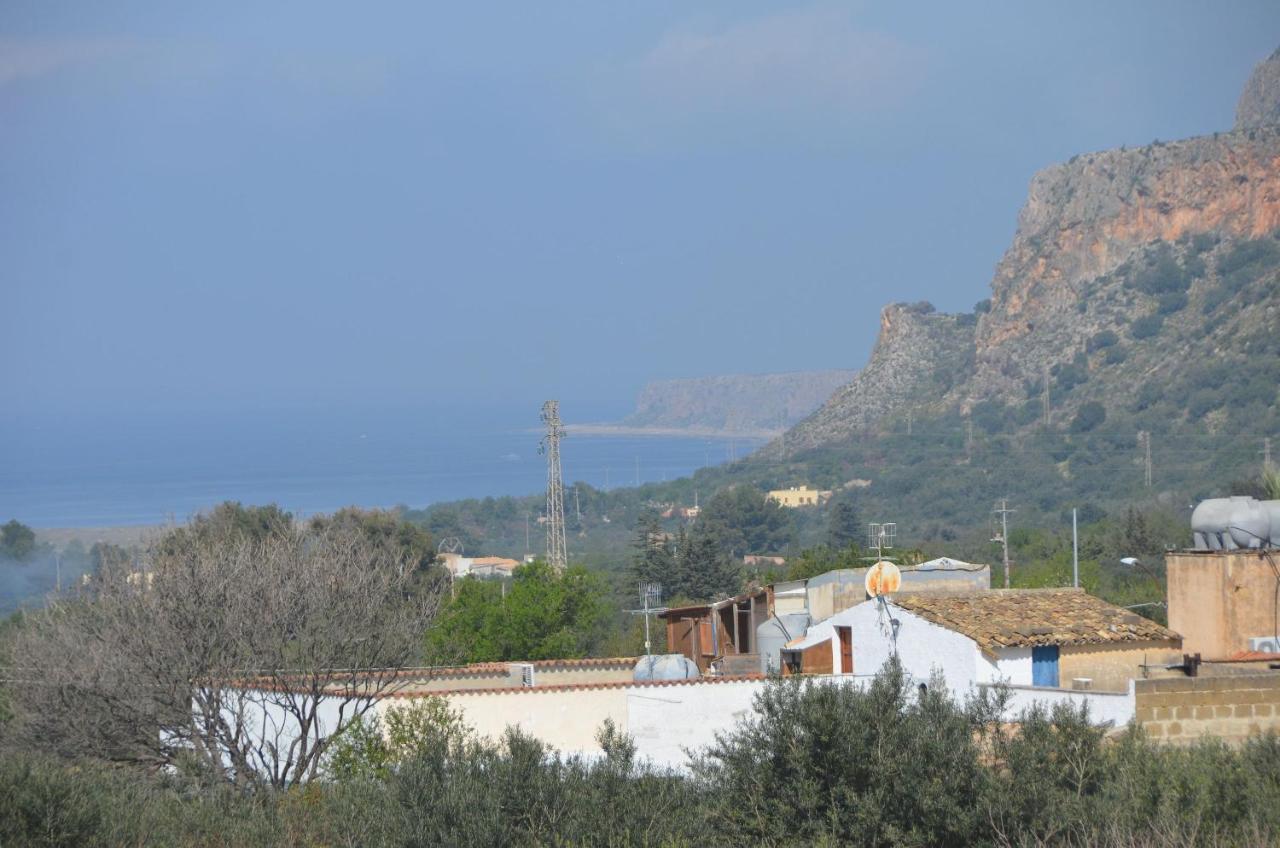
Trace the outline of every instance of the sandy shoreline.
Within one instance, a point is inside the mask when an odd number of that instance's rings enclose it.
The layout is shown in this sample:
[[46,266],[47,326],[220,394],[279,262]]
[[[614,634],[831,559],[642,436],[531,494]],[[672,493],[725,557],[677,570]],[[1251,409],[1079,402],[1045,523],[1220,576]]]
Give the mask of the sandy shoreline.
[[783,430],[759,430],[733,431],[711,428],[696,428],[641,427],[604,423],[587,423],[583,424],[569,424],[564,427],[570,435],[682,437],[731,439],[736,438],[769,440],[781,435]]
[[101,542],[127,547],[134,546],[154,538],[168,529],[168,525],[123,525],[115,526],[45,528],[34,528],[38,542],[47,542],[60,549],[73,540],[78,540],[86,547],[91,547],[94,543]]

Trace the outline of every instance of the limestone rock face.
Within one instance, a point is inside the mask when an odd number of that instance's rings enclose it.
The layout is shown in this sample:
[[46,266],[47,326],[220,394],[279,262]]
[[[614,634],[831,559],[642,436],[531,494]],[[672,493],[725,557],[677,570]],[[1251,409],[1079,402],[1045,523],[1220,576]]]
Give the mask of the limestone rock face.
[[[1087,154],[1044,170],[1033,177],[1012,244],[996,267],[989,306],[977,315],[944,315],[916,307],[891,305],[883,311],[880,335],[866,367],[817,411],[759,453],[764,459],[779,459],[816,446],[844,443],[874,429],[900,425],[906,414],[964,414],[983,401],[1020,409],[1037,396],[1047,374],[1067,388],[1054,398],[1062,421],[1088,400],[1116,409],[1147,384],[1175,379],[1186,361],[1247,364],[1248,356],[1233,339],[1251,338],[1280,322],[1280,264],[1272,263],[1248,300],[1228,300],[1218,269],[1236,247],[1280,232],[1280,57],[1280,50],[1257,68],[1241,99],[1237,130],[1170,143]],[[1161,268],[1185,275],[1173,302],[1160,296],[1166,289],[1149,281]]]
[[1247,83],[1238,102],[1235,129],[1246,129],[1280,123],[1280,50],[1278,50],[1257,66]]
[[924,403],[943,396],[966,377],[972,365],[975,322],[972,315],[954,315],[935,312],[930,304],[891,304],[882,309],[880,332],[867,365],[853,380],[836,391],[823,406],[777,441],[762,449],[761,456],[780,456],[811,447],[852,437],[884,417],[910,405],[919,397]]
[[1185,236],[1204,234],[1236,239],[1256,238],[1280,228],[1280,127],[1230,133],[1134,149],[1089,154],[1035,175],[1013,243],[998,265],[992,284],[991,311],[981,318],[976,336],[975,369],[967,400],[978,400],[996,395],[1010,399],[1021,392],[1026,381],[1039,381],[1044,369],[1068,360],[1096,333],[1125,324],[1140,305],[1124,290],[1116,271],[1152,242],[1174,243]]

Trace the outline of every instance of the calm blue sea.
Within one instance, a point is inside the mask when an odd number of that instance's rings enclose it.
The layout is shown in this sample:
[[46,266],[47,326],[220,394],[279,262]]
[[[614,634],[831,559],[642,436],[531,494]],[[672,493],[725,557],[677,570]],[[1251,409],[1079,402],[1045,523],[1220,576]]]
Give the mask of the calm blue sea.
[[[251,419],[155,418],[144,420],[4,420],[0,425],[0,522],[13,518],[35,527],[144,525],[182,519],[227,499],[253,504],[276,503],[302,517],[352,504],[365,507],[413,506],[471,497],[533,494],[545,486],[545,460],[540,454],[537,416],[446,409],[429,414],[277,416]],[[675,478],[748,452],[760,442],[697,437],[569,436],[562,444],[564,479],[608,488]]]

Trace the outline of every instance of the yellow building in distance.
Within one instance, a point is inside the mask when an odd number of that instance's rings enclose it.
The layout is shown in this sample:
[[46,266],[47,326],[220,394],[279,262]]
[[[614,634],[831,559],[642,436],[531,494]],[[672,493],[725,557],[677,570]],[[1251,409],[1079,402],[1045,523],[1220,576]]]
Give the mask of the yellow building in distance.
[[833,495],[830,490],[822,491],[804,485],[797,487],[792,487],[785,489],[769,491],[767,497],[784,507],[795,508],[810,506],[815,506],[825,503]]

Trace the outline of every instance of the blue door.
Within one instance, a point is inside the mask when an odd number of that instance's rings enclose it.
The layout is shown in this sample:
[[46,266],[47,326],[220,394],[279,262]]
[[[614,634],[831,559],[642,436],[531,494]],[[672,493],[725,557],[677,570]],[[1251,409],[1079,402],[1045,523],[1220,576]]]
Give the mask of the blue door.
[[1059,646],[1032,647],[1032,681],[1034,686],[1059,687]]

